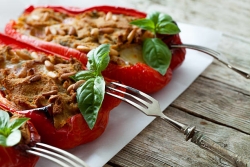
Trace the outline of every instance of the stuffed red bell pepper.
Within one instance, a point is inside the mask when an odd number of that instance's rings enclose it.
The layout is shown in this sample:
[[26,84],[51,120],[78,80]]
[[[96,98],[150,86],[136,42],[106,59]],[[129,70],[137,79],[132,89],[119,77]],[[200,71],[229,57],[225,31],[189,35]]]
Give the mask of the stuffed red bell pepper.
[[178,34],[180,31],[177,25],[169,15],[156,12],[147,15],[144,13],[134,10],[120,7],[104,6],[98,6],[85,9],[67,8],[56,6],[35,7],[31,6],[24,11],[18,20],[9,22],[5,29],[6,34],[26,42],[31,43],[37,46],[63,55],[76,57],[81,60],[84,64],[87,62],[86,54],[92,49],[104,43],[108,43],[112,46],[110,54],[111,58],[109,65],[103,73],[103,75],[113,79],[121,81],[125,84],[134,87],[147,93],[152,93],[158,91],[168,84],[172,77],[172,71],[180,65],[185,60],[185,49],[174,49],[170,47],[173,44],[182,44]]
[[110,111],[120,103],[120,100],[105,94],[105,80],[108,82],[112,80],[105,79],[101,76],[101,71],[108,65],[109,59],[108,53],[109,49],[109,45],[102,45],[88,53],[91,63],[87,63],[89,70],[84,70],[81,62],[74,58],[66,59],[48,53],[1,34],[0,35],[0,63],[1,67],[0,72],[0,107],[9,111],[21,113],[30,118],[30,120],[35,126],[42,138],[42,142],[61,148],[71,148],[84,143],[92,141],[101,135],[104,131],[107,125]]
[[40,142],[40,136],[36,130],[33,124],[26,118],[21,115],[19,115],[15,114],[10,117],[8,112],[1,110],[0,111],[0,166],[3,167],[34,167],[39,158],[39,157],[36,156],[31,154],[29,154],[25,151],[36,144],[34,143]]

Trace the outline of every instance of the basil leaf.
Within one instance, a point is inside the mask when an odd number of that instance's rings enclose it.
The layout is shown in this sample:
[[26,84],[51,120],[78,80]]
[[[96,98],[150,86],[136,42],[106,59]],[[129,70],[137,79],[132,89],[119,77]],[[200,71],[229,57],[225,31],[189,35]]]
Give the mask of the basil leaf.
[[179,27],[173,22],[161,22],[157,24],[156,28],[156,32],[159,34],[167,34],[171,35],[178,34],[180,31]]
[[93,71],[83,70],[78,72],[75,74],[76,75],[69,77],[75,81],[83,80],[87,80],[94,77],[95,75],[95,73]]
[[88,125],[90,129],[94,129],[93,128],[97,119],[98,113],[102,104],[104,98],[105,88],[105,82],[102,76],[97,76],[94,78],[88,79],[86,82],[77,89],[77,96],[78,106]]
[[15,119],[9,122],[8,124],[8,128],[12,131],[19,129],[25,122],[29,120],[29,118],[19,118]]
[[156,70],[163,75],[165,75],[168,68],[170,64],[171,60],[171,52],[167,45],[164,42],[157,38],[147,38],[143,43],[143,57],[145,62],[151,67]]
[[110,59],[109,54],[110,49],[108,48],[110,47],[109,44],[103,44],[101,45],[95,49],[91,50],[87,55],[88,59],[87,68],[90,70],[95,71],[99,74],[107,67]]
[[21,139],[21,131],[20,130],[16,130],[12,132],[6,139],[6,146],[13,146],[17,144]]
[[6,111],[0,110],[0,129],[2,129],[6,127],[8,123],[9,119],[9,115]]
[[0,110],[0,145],[3,146],[11,146],[15,145],[19,143],[21,139],[21,134],[20,130],[17,129],[24,124],[30,118],[17,118],[11,121],[10,120],[9,115],[6,111]]
[[168,22],[173,21],[171,16],[169,16],[169,15],[158,12],[152,12],[148,14],[146,18],[147,18],[153,21],[154,23],[154,25],[156,25],[162,22]]
[[173,21],[172,17],[166,14],[165,14],[158,12],[152,12],[148,14],[146,18],[135,20],[129,23],[135,25],[145,30],[147,30],[153,32],[154,34],[158,33],[159,34],[168,34],[170,35],[177,34],[181,31],[180,30],[176,24]]
[[94,50],[90,50],[92,51],[88,52],[87,57],[88,57],[88,61],[86,66],[88,70],[93,70],[96,66],[94,58]]
[[6,146],[6,137],[5,136],[0,134],[0,146]]
[[151,19],[154,22],[155,26],[155,32],[161,34],[170,34],[170,35],[174,34],[178,34],[180,31],[180,29],[178,27],[173,21],[172,17],[166,14],[161,13],[157,12],[152,12],[147,15],[147,18]]
[[85,80],[86,82],[80,86],[77,90],[77,99],[78,107],[91,130],[93,128],[97,119],[98,113],[102,104],[103,98],[104,100],[105,87],[105,83],[104,78],[103,78],[101,73],[108,65],[110,60],[109,53],[110,49],[110,45],[108,44],[103,44],[98,47],[97,48],[92,50],[87,54],[88,60],[87,66],[88,70],[79,72],[73,76],[71,78],[76,81],[81,80]]
[[141,19],[135,20],[131,22],[130,23],[130,24],[135,25],[145,30],[146,30],[150,31],[154,33],[155,31],[155,25],[153,21],[149,19],[145,18]]

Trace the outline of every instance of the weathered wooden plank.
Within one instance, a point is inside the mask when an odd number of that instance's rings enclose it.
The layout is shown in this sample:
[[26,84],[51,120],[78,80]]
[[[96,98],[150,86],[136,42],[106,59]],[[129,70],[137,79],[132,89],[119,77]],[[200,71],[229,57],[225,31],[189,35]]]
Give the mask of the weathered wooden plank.
[[[225,55],[232,63],[250,73],[250,55],[249,57],[250,51],[250,40],[245,40],[238,37],[236,38],[227,35],[223,35],[220,44],[218,48],[218,52],[219,51]],[[214,63],[206,69],[202,75],[207,77],[233,86],[233,87],[237,87],[245,90],[246,91],[250,91],[250,79],[246,79],[239,75],[220,63],[214,59]]]
[[[150,124],[146,129],[137,136],[122,150],[113,158],[110,161],[111,163],[125,167],[138,166],[148,167],[151,166],[164,166],[189,167],[187,166],[198,167],[202,166],[204,167],[225,166],[229,165],[224,162],[225,161],[220,161],[220,159],[214,155],[202,149],[190,142],[186,142],[183,135],[181,134],[172,127],[162,120],[157,119]],[[250,159],[250,145],[248,144],[250,141],[250,136],[239,132],[230,128],[215,124],[199,118],[193,116],[171,107],[169,107],[165,112],[168,116],[178,121],[189,124],[195,125],[198,129],[202,130],[205,134],[209,136],[214,140],[222,143],[220,144],[231,150],[238,153],[240,155],[246,156]]]
[[179,108],[185,111],[195,115],[199,117],[203,117],[212,121],[219,122],[228,126],[233,127],[242,131],[246,133],[250,133],[250,119],[249,121],[250,115],[250,92],[247,92],[243,89],[235,87],[216,81],[208,79],[209,78],[199,77],[179,98],[172,103],[172,106]]
[[216,0],[216,2],[212,1],[200,0],[188,0],[190,1],[182,0],[146,0],[148,1],[142,0],[128,0],[127,2],[131,3],[133,7],[139,10],[144,11],[153,10],[157,9],[159,11],[168,13],[176,20],[180,22],[202,26],[209,27],[218,30],[227,34],[232,34],[236,36],[240,36],[246,38],[250,38],[250,29],[248,25],[250,25],[250,14],[249,10],[250,8],[250,4],[248,0],[226,0],[228,1],[220,0]]

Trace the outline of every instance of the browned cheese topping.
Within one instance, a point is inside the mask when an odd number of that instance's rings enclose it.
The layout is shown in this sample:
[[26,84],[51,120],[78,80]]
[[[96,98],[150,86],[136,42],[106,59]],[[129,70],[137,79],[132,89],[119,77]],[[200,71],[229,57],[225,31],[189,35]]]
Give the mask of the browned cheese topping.
[[154,36],[151,32],[143,30],[130,24],[131,21],[137,18],[120,14],[113,14],[110,12],[106,13],[102,12],[94,11],[87,12],[73,16],[57,12],[50,9],[38,8],[31,13],[22,15],[17,22],[16,28],[20,33],[33,36],[43,40],[48,41],[76,49],[83,52],[87,52],[95,48],[101,44],[108,43],[112,46],[110,51],[111,61],[121,65],[132,64],[143,61],[141,57],[142,53],[141,43],[142,44],[143,39]]
[[0,89],[1,87],[0,95],[10,101],[10,106],[15,106],[15,109],[19,110],[32,109],[45,106],[49,104],[53,104],[53,115],[55,127],[60,127],[64,125],[67,119],[79,112],[76,99],[76,91],[78,83],[74,83],[69,77],[82,69],[82,64],[75,59],[65,60],[59,57],[50,55],[46,55],[43,53],[32,52],[25,49],[13,49],[8,46],[0,46]]

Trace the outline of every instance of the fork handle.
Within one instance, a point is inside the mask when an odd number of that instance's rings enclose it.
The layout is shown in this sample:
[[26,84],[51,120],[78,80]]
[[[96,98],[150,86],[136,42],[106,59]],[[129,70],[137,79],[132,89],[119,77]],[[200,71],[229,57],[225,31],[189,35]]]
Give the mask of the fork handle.
[[247,79],[250,79],[250,73],[244,71],[229,64],[227,59],[228,58],[224,57],[224,60],[221,53],[205,47],[197,45],[187,44],[179,44],[177,45],[171,45],[172,48],[184,48],[196,50],[207,54],[218,60],[220,62],[225,65],[232,70],[239,74]]
[[191,141],[203,149],[204,149],[211,152],[216,155],[229,162],[233,165],[237,167],[250,167],[250,161],[228,150],[221,146],[211,139],[203,134],[202,132],[196,130],[193,137],[192,137]]

